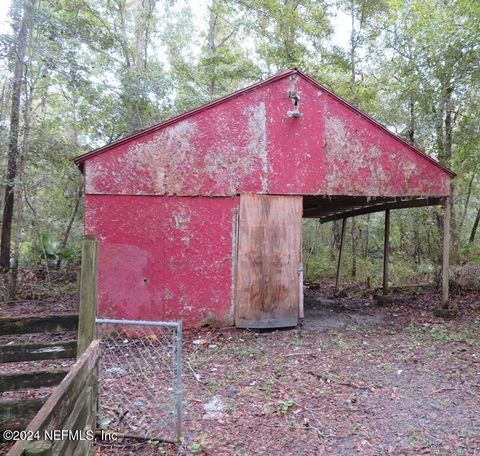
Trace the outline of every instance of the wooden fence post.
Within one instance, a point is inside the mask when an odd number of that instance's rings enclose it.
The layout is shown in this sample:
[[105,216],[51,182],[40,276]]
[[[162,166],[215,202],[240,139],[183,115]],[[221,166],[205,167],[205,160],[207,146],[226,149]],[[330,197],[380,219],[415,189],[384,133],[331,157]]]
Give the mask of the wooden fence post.
[[77,358],[83,353],[95,337],[95,322],[97,311],[98,277],[98,244],[95,236],[85,236],[82,245],[82,253],[79,292],[79,322],[78,329]]
[[80,281],[81,271],[79,270],[77,270],[76,279],[76,308],[77,312],[78,312],[80,305]]

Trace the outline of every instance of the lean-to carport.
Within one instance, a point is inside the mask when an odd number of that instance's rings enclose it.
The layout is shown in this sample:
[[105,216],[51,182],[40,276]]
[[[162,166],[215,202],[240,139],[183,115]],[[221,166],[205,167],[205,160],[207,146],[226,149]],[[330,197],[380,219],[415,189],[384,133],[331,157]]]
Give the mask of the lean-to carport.
[[442,205],[444,210],[443,223],[442,268],[442,305],[446,310],[449,306],[449,275],[448,271],[449,261],[450,229],[450,196],[438,197],[370,197],[346,196],[329,196],[325,197],[313,196],[305,196],[303,206],[303,218],[318,218],[320,223],[324,223],[337,220],[342,220],[341,235],[335,286],[338,290],[344,243],[345,228],[347,219],[351,217],[379,212],[385,212],[384,245],[383,278],[383,293],[387,294],[389,290],[388,282],[389,278],[390,234],[390,211],[394,209],[414,208],[438,205]]

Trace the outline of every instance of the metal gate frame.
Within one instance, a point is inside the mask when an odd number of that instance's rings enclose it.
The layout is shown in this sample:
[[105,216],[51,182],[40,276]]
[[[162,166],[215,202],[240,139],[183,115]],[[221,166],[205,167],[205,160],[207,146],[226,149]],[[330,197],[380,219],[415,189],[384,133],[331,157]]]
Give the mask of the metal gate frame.
[[175,419],[175,436],[177,440],[180,440],[183,434],[183,392],[182,369],[182,356],[183,334],[183,323],[181,320],[173,322],[158,321],[130,320],[100,318],[95,319],[97,325],[118,325],[152,327],[174,328],[175,332],[175,343],[176,351],[174,360],[175,384],[175,410],[176,414]]

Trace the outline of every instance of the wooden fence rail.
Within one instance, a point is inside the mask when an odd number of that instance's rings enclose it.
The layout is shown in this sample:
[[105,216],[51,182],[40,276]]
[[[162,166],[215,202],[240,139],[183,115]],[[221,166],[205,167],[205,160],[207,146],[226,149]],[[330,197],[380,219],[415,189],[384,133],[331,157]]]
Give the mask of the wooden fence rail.
[[[53,454],[58,455],[85,455],[89,453],[92,443],[91,437],[95,431],[96,417],[96,407],[98,380],[98,366],[100,351],[99,340],[94,340],[79,358],[50,396],[27,427],[26,432],[33,435],[38,431],[40,437],[48,435],[53,430],[77,431],[83,433],[75,438],[67,438],[52,441],[46,440],[30,441],[18,440],[6,456],[36,455],[49,456]],[[84,433],[90,431],[89,435]]]
[[98,246],[95,237],[87,236],[83,239],[82,252],[82,265],[79,277],[79,313],[64,313],[52,315],[4,317],[0,317],[0,336],[18,336],[29,334],[39,334],[77,331],[76,337],[72,334],[65,340],[38,343],[21,342],[15,337],[14,343],[3,343],[0,347],[0,363],[9,363],[78,358],[71,369],[60,368],[23,371],[4,371],[0,376],[0,393],[8,393],[33,389],[56,387],[50,397],[7,399],[0,399],[0,431],[39,431],[41,440],[33,442],[17,441],[8,454],[13,455],[29,454],[44,455],[86,455],[91,448],[92,440],[73,438],[70,435],[63,439],[51,441],[50,435],[43,432],[52,430],[81,431],[90,430],[92,438],[95,430],[98,375],[99,342],[95,340],[95,322],[97,302]]
[[38,317],[27,316],[19,317],[4,317],[0,318],[0,336],[38,333],[54,332],[63,331],[76,331],[78,326],[78,314],[74,313],[65,313]]
[[0,345],[0,363],[21,362],[43,360],[51,360],[76,357],[77,343],[74,339],[73,341],[60,342],[38,343],[32,343],[5,345]]
[[[0,363],[11,363],[72,358],[76,358],[77,341],[75,339],[68,341],[49,342],[39,343],[17,343],[0,345]],[[60,314],[37,317],[8,317],[0,318],[0,336],[13,336],[37,333],[44,333],[56,331],[76,331],[78,323],[78,314]],[[0,375],[0,393],[29,389],[34,389],[54,386],[59,384],[68,371],[64,369],[48,369],[25,372],[5,372]],[[28,423],[35,415],[45,402],[47,398],[25,398],[21,399],[0,399],[0,431],[9,430],[23,430]]]

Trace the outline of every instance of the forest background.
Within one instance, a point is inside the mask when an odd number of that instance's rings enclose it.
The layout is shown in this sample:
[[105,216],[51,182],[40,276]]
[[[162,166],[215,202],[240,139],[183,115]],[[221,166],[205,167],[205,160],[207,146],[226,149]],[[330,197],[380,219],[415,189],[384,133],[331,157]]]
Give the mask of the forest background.
[[[71,160],[79,154],[251,84],[290,67],[298,67],[458,174],[453,183],[451,264],[453,282],[462,287],[480,287],[480,246],[477,233],[480,217],[480,2],[471,0],[183,0],[12,0],[1,26],[0,47],[0,135],[2,190],[0,212],[2,216],[0,258],[3,297],[13,300],[27,284],[64,276],[78,267],[82,226],[82,176]],[[391,232],[391,284],[439,281],[442,208],[393,210]],[[383,242],[383,213],[349,218],[343,275],[372,286],[380,284]],[[304,259],[306,280],[315,281],[334,276],[341,222],[324,224],[312,220],[304,222]]]

